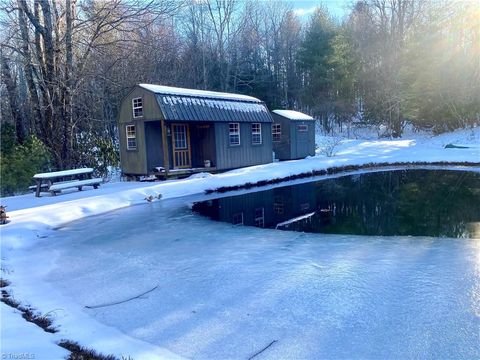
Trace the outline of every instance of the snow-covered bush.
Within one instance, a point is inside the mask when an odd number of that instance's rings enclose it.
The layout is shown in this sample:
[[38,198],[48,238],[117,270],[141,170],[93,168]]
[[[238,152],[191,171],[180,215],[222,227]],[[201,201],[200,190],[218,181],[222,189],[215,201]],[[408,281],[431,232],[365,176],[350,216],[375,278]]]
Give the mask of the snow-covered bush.
[[341,137],[337,135],[332,135],[334,136],[325,136],[320,139],[317,145],[318,151],[319,153],[328,157],[332,157],[333,156],[337,153],[339,146],[342,142],[342,138]]

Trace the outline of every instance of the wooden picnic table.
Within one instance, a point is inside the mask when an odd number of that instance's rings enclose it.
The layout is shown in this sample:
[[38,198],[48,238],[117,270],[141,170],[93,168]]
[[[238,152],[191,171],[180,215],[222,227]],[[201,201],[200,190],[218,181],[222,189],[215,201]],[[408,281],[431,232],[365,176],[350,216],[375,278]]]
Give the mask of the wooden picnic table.
[[33,188],[34,188],[36,192],[35,196],[40,198],[40,193],[43,187],[54,195],[64,189],[76,187],[81,190],[83,186],[94,186],[95,189],[102,182],[102,178],[92,179],[93,169],[91,168],[81,168],[79,169],[75,169],[52,172],[35,174],[33,178],[36,184]]

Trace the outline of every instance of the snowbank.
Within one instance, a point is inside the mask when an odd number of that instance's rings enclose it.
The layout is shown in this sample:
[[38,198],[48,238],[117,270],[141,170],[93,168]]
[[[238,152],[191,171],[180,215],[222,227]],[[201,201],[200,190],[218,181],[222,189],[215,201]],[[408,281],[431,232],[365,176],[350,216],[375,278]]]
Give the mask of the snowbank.
[[70,352],[56,345],[54,341],[54,337],[50,334],[45,332],[39,327],[32,323],[25,321],[22,317],[21,313],[8,306],[3,303],[0,303],[1,316],[2,320],[1,325],[1,332],[2,330],[1,341],[2,346],[1,349],[2,359],[60,359],[64,358],[70,354]]

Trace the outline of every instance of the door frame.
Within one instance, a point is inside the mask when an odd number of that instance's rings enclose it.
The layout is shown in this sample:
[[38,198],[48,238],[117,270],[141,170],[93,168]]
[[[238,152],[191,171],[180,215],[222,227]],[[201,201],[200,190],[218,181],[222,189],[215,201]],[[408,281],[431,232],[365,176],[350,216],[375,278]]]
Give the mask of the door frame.
[[[172,149],[173,167],[174,169],[191,168],[192,164],[191,155],[190,132],[190,128],[188,124],[182,123],[171,123],[172,141]],[[181,148],[177,149],[175,145],[175,132],[176,128],[185,129],[185,134],[186,148]],[[178,165],[176,153],[181,154],[181,159],[184,159],[185,155],[187,156],[185,163],[184,164],[182,160]]]

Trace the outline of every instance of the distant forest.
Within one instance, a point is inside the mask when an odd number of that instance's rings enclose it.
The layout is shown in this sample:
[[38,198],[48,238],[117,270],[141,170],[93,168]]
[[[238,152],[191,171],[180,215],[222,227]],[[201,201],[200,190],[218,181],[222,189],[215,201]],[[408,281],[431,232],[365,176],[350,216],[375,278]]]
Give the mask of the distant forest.
[[478,124],[480,120],[480,7],[478,1],[382,0],[353,1],[343,19],[334,19],[322,5],[308,18],[297,16],[289,1],[185,0],[3,0],[0,5],[0,56],[1,72],[0,95],[2,174],[17,168],[66,168],[91,165],[101,170],[118,163],[116,117],[121,99],[135,83],[149,83],[248,94],[264,100],[269,108],[297,109],[316,117],[325,130],[358,124],[366,124],[383,128],[382,136],[399,137],[407,122],[419,129],[429,129],[437,133]]

